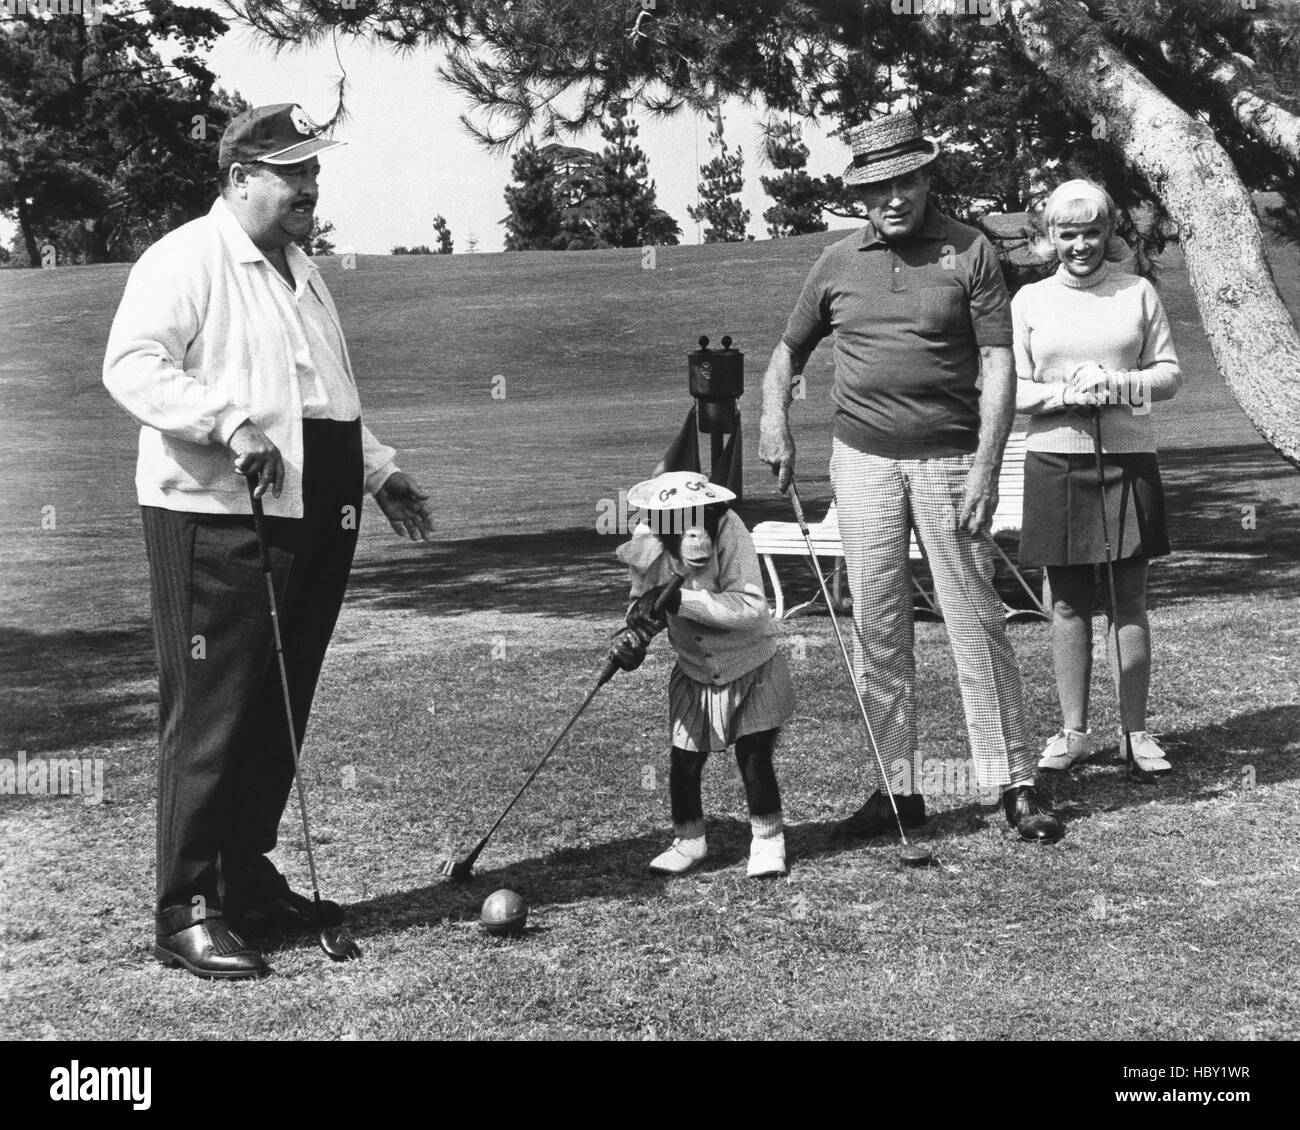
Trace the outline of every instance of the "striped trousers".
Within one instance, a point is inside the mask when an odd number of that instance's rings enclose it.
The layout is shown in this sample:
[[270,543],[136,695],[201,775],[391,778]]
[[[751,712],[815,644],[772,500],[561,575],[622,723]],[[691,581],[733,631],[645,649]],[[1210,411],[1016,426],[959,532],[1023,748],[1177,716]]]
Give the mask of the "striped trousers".
[[[1020,672],[1006,632],[1002,604],[992,584],[994,564],[987,540],[956,529],[972,455],[916,460],[894,460],[862,453],[835,439],[830,467],[855,621],[854,669],[894,792],[920,792],[918,749],[913,607],[910,594],[909,529],[914,528],[927,556],[958,672],[970,746],[979,785],[983,790],[1033,780],[1037,756],[1030,747]],[[881,788],[874,757],[868,757],[869,779]]]
[[[223,912],[225,901],[247,902],[285,882],[265,855],[275,847],[294,772],[265,586],[252,518],[182,512],[145,506],[142,518],[150,570],[153,625],[160,670],[157,841],[157,929],[166,935]],[[267,517],[266,525],[297,739],[302,743],[319,674],[344,596],[356,543],[358,521],[344,522],[343,507],[359,517],[362,500],[363,464],[359,421],[304,420],[303,519]]]

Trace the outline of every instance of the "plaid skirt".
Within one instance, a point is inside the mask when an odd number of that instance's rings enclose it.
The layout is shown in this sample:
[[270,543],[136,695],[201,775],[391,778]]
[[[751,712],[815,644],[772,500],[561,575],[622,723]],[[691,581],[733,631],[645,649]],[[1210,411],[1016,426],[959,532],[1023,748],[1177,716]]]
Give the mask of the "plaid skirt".
[[780,727],[794,711],[794,692],[785,656],[779,649],[769,660],[751,672],[728,684],[714,686],[693,681],[675,665],[670,678],[669,695],[671,742],[674,747],[695,752],[725,751],[742,736]]
[[[1028,451],[1024,471],[1024,508],[1019,559],[1026,566],[1064,566],[1102,564],[1106,558],[1101,498],[1094,455]],[[1152,453],[1115,453],[1103,455],[1105,514],[1113,560],[1164,556],[1170,553],[1165,516],[1164,496],[1156,456]]]

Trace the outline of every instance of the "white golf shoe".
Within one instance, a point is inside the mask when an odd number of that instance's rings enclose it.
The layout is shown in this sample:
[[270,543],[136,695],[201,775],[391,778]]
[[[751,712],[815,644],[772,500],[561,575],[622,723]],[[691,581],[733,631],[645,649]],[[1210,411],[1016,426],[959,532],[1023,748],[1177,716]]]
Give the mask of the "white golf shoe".
[[1039,770],[1064,771],[1094,756],[1097,751],[1090,732],[1081,732],[1063,728],[1044,746],[1038,765]]
[[[1154,738],[1145,731],[1135,731],[1130,734],[1132,751],[1135,764],[1141,770],[1152,773],[1166,773],[1171,771],[1172,767],[1164,750]],[[1123,739],[1121,734],[1121,750],[1123,750]]]
[[785,841],[783,832],[774,836],[764,837],[754,837],[751,842],[751,847],[747,871],[748,878],[774,877],[786,874]]
[[653,859],[648,866],[651,871],[662,874],[677,875],[686,873],[707,857],[707,845],[705,836],[688,839],[676,838],[670,848]]

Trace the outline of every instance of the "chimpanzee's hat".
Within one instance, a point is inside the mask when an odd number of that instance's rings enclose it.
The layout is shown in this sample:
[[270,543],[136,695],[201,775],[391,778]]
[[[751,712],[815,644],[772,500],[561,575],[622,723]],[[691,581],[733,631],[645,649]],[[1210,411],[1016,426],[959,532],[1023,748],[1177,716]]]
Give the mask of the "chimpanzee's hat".
[[846,170],[843,179],[848,185],[861,185],[890,180],[906,175],[931,163],[939,154],[939,145],[933,138],[923,136],[919,122],[911,111],[902,111],[849,128],[844,135],[852,150],[853,160]]
[[347,142],[331,140],[322,136],[323,130],[307,116],[300,105],[289,103],[259,107],[243,112],[230,122],[222,137],[219,150],[219,168],[224,169],[235,163],[260,162],[277,165],[293,165],[319,153],[343,146]]
[[672,471],[638,483],[629,490],[627,496],[629,505],[645,511],[667,511],[705,506],[734,500],[737,494],[725,487],[708,481],[707,476],[697,472]]

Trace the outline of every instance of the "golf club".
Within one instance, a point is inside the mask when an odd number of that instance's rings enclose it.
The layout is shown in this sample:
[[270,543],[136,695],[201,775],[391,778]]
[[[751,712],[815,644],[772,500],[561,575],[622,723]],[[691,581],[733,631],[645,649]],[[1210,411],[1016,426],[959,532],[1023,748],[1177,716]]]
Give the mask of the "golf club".
[[328,926],[324,924],[304,789],[299,768],[299,753],[282,642],[262,501],[255,493],[258,476],[255,471],[247,479],[262,570],[266,583],[274,641],[285,708],[287,725],[294,766],[294,777],[302,823],[313,894],[313,912],[320,947],[333,961],[340,962],[360,958],[361,951],[342,925]]
[[[534,768],[496,821],[467,857],[458,861],[446,860],[438,867],[438,872],[458,882],[468,881],[472,876],[472,869],[478,857],[498,828],[603,685],[620,669],[612,659],[607,661],[597,681],[584,700]],[[664,604],[682,584],[685,578],[681,576],[674,576],[655,603],[654,612],[661,612]]]
[[836,613],[823,575],[818,564],[809,529],[795,483],[792,477],[789,488],[793,509],[808,551],[810,562],[817,576],[844,662],[879,770],[881,787],[886,794],[897,825],[902,846],[899,855],[900,862],[910,866],[924,866],[932,861],[933,855],[931,849],[923,845],[909,843],[889,784],[889,779],[883,763],[847,648],[840,630]]
[[1106,498],[1102,443],[1101,416],[1099,407],[1094,407],[1093,412],[1094,449],[1101,508],[1101,517],[1110,603],[1111,619],[1114,629],[1114,653],[1115,675],[1126,761],[1130,778],[1142,784],[1156,784],[1155,774],[1138,766],[1133,756],[1131,734],[1125,714],[1124,677],[1120,644],[1120,629],[1108,519],[1106,509]]

